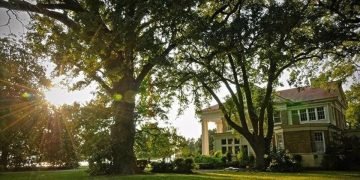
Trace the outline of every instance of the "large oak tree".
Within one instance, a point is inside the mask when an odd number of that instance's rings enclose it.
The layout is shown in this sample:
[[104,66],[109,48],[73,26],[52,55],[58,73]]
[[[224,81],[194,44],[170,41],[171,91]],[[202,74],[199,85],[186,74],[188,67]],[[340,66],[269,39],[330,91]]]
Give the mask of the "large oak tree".
[[[264,155],[269,153],[274,124],[273,119],[273,99],[274,87],[279,85],[279,77],[287,70],[291,71],[289,82],[294,82],[312,74],[315,67],[322,66],[328,61],[351,62],[359,52],[359,22],[355,20],[359,15],[359,6],[354,5],[354,2],[329,1],[286,1],[282,2],[274,1],[227,1],[207,3],[200,7],[203,17],[198,23],[197,30],[187,44],[181,46],[173,68],[176,73],[182,75],[173,82],[186,88],[182,90],[193,93],[198,106],[204,101],[199,101],[198,97],[211,97],[215,99],[227,123],[248,140],[256,155],[256,168],[263,169],[265,165]],[[230,97],[225,103],[217,93],[220,87],[225,87]],[[343,8],[338,11],[331,8],[332,2]]]
[[113,123],[111,127],[112,173],[133,174],[136,168],[134,150],[135,123],[134,119],[135,97],[145,78],[156,65],[166,64],[168,55],[182,40],[186,30],[192,22],[188,18],[193,10],[193,6],[196,1],[188,0],[175,1],[165,0],[126,0],[122,1],[112,0],[38,0],[34,1],[6,0],[0,0],[0,7],[16,11],[23,11],[28,12],[31,18],[31,26],[28,37],[34,51],[38,57],[49,58],[57,64],[56,73],[65,74],[71,77],[85,77],[75,85],[80,88],[93,82],[97,82],[101,92],[106,93],[108,97],[112,97],[112,107]]

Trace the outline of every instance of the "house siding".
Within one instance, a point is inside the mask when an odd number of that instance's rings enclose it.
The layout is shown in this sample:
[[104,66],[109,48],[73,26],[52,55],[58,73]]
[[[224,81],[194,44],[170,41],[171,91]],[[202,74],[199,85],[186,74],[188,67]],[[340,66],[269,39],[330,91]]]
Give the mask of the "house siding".
[[290,132],[284,132],[284,144],[286,149],[289,150],[290,153],[310,153],[312,152],[311,141],[311,136],[310,132],[312,131],[294,131]]

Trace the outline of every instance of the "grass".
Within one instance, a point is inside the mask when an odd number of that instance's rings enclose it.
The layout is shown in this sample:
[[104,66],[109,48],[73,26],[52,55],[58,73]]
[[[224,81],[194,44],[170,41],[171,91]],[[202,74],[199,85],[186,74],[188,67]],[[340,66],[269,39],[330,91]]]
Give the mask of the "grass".
[[102,180],[125,179],[155,179],[153,180],[162,179],[167,179],[171,180],[176,179],[186,180],[211,179],[275,179],[285,179],[283,180],[291,179],[308,180],[315,179],[313,180],[344,179],[360,179],[360,172],[349,172],[327,171],[312,171],[297,173],[280,173],[258,172],[239,172],[215,171],[198,171],[193,174],[146,174],[130,176],[98,176],[92,177],[87,174],[84,169],[77,169],[73,170],[44,171],[15,172],[8,172],[0,173],[0,180],[43,180],[52,179],[50,180],[74,179],[79,180],[83,179]]

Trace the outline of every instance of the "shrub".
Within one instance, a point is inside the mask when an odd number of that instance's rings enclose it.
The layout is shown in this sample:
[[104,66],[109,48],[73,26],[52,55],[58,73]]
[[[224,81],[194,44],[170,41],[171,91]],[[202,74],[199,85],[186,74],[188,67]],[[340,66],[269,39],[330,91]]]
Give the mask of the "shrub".
[[221,158],[222,156],[222,152],[220,151],[216,151],[213,156],[213,157],[217,158]]
[[89,174],[94,176],[99,175],[103,175],[110,174],[111,170],[111,165],[108,163],[89,163],[89,167],[88,172]]
[[[195,163],[199,165],[199,169],[214,169],[221,168],[226,164],[222,162],[222,158],[201,155],[194,158]],[[226,157],[223,158],[225,158],[225,162],[226,162]]]
[[227,162],[231,162],[232,160],[232,153],[231,152],[227,152],[226,154],[226,158]]
[[232,162],[227,162],[225,166],[228,167],[241,167],[238,165],[240,165],[239,161],[230,161]]
[[[281,150],[279,151],[271,152],[269,157],[270,159],[270,164],[268,168],[267,167],[268,171],[277,172],[297,172],[301,170],[301,162],[296,161],[295,159],[290,157],[290,155],[283,150]],[[297,157],[297,161],[298,160],[302,158]]]
[[137,160],[136,163],[138,170],[142,172],[143,170],[144,172],[144,170],[149,163],[149,161],[147,160]]
[[343,170],[347,169],[358,170],[360,169],[360,139],[356,137],[340,137],[339,140],[340,143],[337,144],[333,143],[328,146],[327,149],[326,153],[322,161],[322,165],[325,169],[334,170]]
[[152,162],[151,164],[152,168],[151,172],[162,173],[169,173],[174,172],[174,167],[173,163],[167,163],[163,161],[161,162]]
[[243,168],[247,166],[253,166],[253,164],[255,160],[254,156],[252,155],[249,156],[245,151],[241,150],[237,155],[237,158],[239,162],[239,166]]
[[185,159],[185,160],[181,158],[179,158],[174,160],[174,171],[178,173],[192,173],[192,169],[196,168],[195,167],[195,165],[193,159],[189,158]]

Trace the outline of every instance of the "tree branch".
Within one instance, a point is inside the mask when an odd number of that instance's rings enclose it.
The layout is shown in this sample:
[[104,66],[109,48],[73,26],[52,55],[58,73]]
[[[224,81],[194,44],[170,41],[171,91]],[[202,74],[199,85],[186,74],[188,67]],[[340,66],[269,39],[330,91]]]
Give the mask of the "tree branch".
[[139,87],[141,83],[146,76],[157,63],[158,65],[158,61],[160,61],[164,59],[170,52],[170,51],[176,47],[176,44],[170,44],[163,52],[162,54],[149,61],[148,63],[144,65],[141,71],[138,76],[137,76],[135,81],[138,87]]
[[0,7],[2,7],[8,9],[22,11],[32,12],[42,14],[55,19],[61,22],[70,28],[75,30],[80,28],[80,25],[75,22],[69,18],[65,15],[61,13],[53,11],[51,11],[45,8],[43,8],[37,5],[34,5],[30,3],[25,1],[21,1],[17,0],[9,1],[0,0]]

